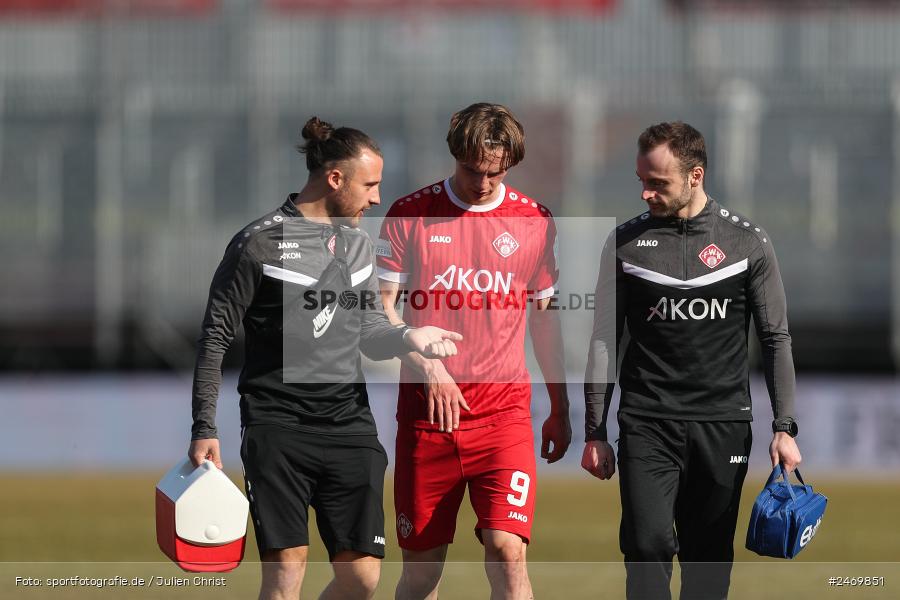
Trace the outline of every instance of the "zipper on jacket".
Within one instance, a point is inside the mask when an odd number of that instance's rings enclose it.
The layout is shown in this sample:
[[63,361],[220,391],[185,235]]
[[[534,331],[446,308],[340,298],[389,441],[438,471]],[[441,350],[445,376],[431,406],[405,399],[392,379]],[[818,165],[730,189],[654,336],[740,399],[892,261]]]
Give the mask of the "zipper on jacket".
[[679,231],[682,236],[682,241],[683,273],[682,280],[687,280],[687,233],[689,224],[687,219],[679,219]]

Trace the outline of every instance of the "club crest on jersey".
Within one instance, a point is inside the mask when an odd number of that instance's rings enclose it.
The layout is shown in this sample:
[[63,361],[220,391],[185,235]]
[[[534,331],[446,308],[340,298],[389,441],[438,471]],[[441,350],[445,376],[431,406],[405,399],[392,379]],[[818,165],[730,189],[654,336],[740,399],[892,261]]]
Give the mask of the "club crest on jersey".
[[725,260],[726,256],[722,250],[714,244],[711,244],[703,249],[699,255],[699,258],[703,264],[712,269],[716,268],[718,266]]
[[494,240],[492,244],[495,249],[502,257],[506,258],[513,254],[519,247],[519,244],[512,235],[507,232],[504,232]]
[[402,513],[398,516],[397,523],[398,531],[403,538],[407,538],[411,534],[412,530],[412,525],[408,518]]

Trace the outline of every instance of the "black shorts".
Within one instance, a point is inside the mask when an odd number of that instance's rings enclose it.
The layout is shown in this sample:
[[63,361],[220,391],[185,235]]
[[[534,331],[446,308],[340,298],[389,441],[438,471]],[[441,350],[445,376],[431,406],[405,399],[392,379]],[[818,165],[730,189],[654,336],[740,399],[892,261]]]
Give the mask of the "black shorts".
[[387,464],[387,454],[375,435],[337,435],[311,434],[273,425],[254,425],[245,428],[241,448],[246,487],[260,555],[269,550],[309,545],[308,508],[313,507],[319,532],[331,560],[341,551],[351,550],[384,558],[384,542],[383,480]]

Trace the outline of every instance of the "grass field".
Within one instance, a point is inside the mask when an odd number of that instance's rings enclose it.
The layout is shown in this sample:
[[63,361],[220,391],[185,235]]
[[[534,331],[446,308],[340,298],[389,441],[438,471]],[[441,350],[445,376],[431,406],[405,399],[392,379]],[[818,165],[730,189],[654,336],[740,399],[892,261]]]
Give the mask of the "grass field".
[[[167,561],[155,543],[153,489],[159,474],[137,475],[96,474],[55,478],[0,474],[0,598],[254,598],[259,576],[258,557],[252,537],[248,540],[247,561],[225,577],[223,586],[203,585]],[[900,543],[896,534],[900,518],[900,480],[848,482],[814,478],[817,489],[829,497],[828,511],[815,541],[794,561],[767,560],[742,549],[749,508],[763,481],[751,476],[744,495],[736,540],[736,558],[731,598],[899,598],[900,590]],[[620,510],[617,482],[599,482],[585,477],[543,478],[539,484],[533,541],[529,549],[529,569],[537,598],[622,598],[625,579],[616,537]],[[473,534],[474,516],[465,501],[454,544],[451,548],[442,588],[442,598],[484,598],[488,590],[481,563],[482,551]],[[378,598],[391,598],[399,573],[399,553],[391,520],[391,499],[387,497],[387,551]],[[147,587],[48,587],[47,577],[143,577]],[[330,566],[315,532],[304,597],[315,598],[330,577]],[[884,577],[882,587],[828,586],[830,577]],[[43,586],[16,585],[16,577],[43,578]],[[187,578],[186,585],[174,587],[173,577]]]

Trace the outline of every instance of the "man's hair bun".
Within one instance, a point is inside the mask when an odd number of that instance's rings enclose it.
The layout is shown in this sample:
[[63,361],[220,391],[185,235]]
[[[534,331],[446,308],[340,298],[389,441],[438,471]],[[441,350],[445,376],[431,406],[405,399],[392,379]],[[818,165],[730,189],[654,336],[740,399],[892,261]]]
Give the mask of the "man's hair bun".
[[325,142],[331,137],[334,131],[332,124],[321,120],[318,117],[314,116],[307,121],[302,130],[301,135],[303,139],[313,143],[318,142]]
[[306,122],[300,134],[305,142],[297,146],[298,151],[306,156],[307,169],[312,173],[319,172],[323,169],[330,168],[338,163],[350,160],[359,156],[367,148],[380,156],[381,153],[376,143],[368,135],[356,129],[345,127],[336,128],[330,123],[321,120],[314,115]]

